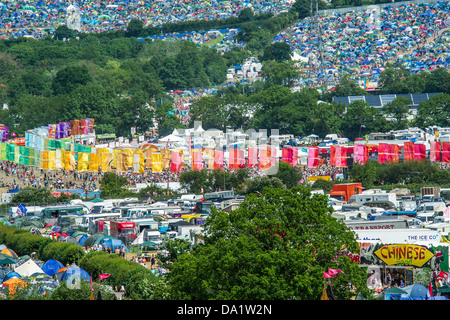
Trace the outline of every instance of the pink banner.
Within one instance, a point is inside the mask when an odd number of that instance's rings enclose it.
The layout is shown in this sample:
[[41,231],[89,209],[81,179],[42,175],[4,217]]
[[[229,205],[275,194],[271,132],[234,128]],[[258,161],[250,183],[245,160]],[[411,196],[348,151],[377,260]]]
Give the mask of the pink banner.
[[338,146],[337,145],[335,154],[336,162],[336,167],[347,167],[347,151],[345,147]]
[[200,151],[194,151],[192,152],[193,160],[193,170],[197,170],[200,171],[203,169],[202,152]]
[[426,157],[426,146],[423,144],[415,144],[414,147],[414,159],[417,160],[424,160]]
[[182,161],[181,157],[181,153],[177,152],[172,152],[171,155],[171,172],[181,172]]
[[214,150],[214,169],[222,169],[223,167],[224,155],[223,151]]
[[319,151],[318,147],[309,147],[308,152],[308,167],[310,168],[314,168],[319,166]]
[[248,157],[247,166],[249,167],[253,167],[257,165],[258,163],[258,149],[254,148],[249,148],[248,151]]
[[430,144],[430,161],[433,162],[439,162],[441,159],[441,146],[440,142],[436,141],[431,141]]

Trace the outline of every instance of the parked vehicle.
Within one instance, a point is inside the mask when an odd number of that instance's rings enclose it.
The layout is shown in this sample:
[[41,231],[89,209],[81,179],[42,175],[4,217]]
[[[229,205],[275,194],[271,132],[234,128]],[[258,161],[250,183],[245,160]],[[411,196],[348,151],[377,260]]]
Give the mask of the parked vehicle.
[[[137,236],[136,228],[135,226],[135,222],[122,222],[111,220],[110,221],[109,225],[110,223],[109,229],[107,234],[122,241],[126,245],[132,242]],[[105,234],[105,229],[104,232]]]

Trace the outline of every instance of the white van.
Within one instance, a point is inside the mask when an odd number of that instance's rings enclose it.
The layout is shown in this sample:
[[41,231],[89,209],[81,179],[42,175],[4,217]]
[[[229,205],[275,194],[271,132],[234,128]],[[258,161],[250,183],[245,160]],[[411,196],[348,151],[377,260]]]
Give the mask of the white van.
[[445,212],[446,206],[444,202],[426,202],[421,204],[416,208],[417,215],[418,214],[433,213],[439,211]]

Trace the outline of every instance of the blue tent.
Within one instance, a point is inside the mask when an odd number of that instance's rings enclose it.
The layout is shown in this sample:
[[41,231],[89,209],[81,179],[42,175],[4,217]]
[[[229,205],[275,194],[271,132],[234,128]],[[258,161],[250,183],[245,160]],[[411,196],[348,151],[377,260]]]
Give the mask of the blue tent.
[[109,238],[109,239],[103,241],[103,246],[105,247],[109,247],[111,248],[111,252],[114,252],[115,249],[118,248],[122,250],[122,248],[125,248],[125,252],[129,252],[129,250],[124,244],[121,240],[113,238]]
[[402,289],[407,292],[410,298],[415,299],[426,299],[427,297],[428,291],[426,287],[420,284],[416,283],[415,284],[407,286],[403,288]]
[[48,260],[48,262],[47,260],[41,268],[44,272],[46,274],[50,276],[52,276],[56,274],[58,270],[64,267],[64,265],[60,262],[56,260],[52,259]]
[[83,234],[81,235],[80,235],[76,237],[74,237],[78,240],[78,244],[82,246],[83,246],[85,241],[89,236],[87,234]]
[[21,275],[16,272],[12,271],[5,275],[4,279],[3,277],[3,282],[7,281],[7,280],[15,277],[20,278],[22,278]]
[[83,269],[77,266],[71,265],[73,266],[67,267],[67,269],[62,276],[61,280],[64,281],[72,281],[75,279],[73,278],[78,279],[90,281],[91,279],[90,275]]

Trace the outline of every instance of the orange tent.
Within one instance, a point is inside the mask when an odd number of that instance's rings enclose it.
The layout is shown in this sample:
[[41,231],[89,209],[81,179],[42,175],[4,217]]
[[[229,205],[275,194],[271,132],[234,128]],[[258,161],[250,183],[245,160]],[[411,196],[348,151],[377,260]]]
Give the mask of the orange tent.
[[3,287],[9,287],[9,292],[10,294],[14,294],[16,290],[16,287],[22,288],[26,288],[27,286],[27,282],[19,278],[13,277],[15,278],[11,278],[3,282]]
[[13,258],[18,258],[18,256],[12,249],[7,248],[3,249],[0,253],[1,253],[11,256]]

